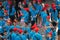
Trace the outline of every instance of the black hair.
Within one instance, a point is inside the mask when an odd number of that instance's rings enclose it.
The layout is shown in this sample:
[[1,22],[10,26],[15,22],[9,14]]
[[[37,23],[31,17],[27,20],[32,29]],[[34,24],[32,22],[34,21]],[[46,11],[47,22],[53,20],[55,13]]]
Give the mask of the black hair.
[[24,33],[25,34],[28,32],[25,30]]
[[54,27],[58,24],[54,21],[52,22],[51,22]]
[[14,31],[12,30],[14,29],[10,29],[10,32]]
[[47,14],[49,17],[49,11],[47,9]]
[[26,25],[28,25],[28,22],[25,22]]
[[4,30],[4,33],[8,31]]
[[31,25],[32,27],[35,23],[35,21],[31,21]]

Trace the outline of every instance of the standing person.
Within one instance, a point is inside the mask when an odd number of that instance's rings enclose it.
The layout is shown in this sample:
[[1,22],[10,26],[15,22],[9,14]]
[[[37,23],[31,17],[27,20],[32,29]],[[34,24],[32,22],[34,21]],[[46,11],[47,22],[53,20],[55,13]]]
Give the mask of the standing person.
[[5,9],[6,8],[8,4],[8,1],[6,0],[2,3],[2,7],[3,5]]
[[15,18],[13,24],[14,28],[16,28],[20,29],[20,25],[19,27],[18,22]]
[[47,20],[45,24],[46,26],[50,26],[50,16],[47,16]]
[[4,19],[5,21],[9,18],[8,13],[8,11],[6,10],[4,10]]
[[17,10],[19,9],[19,5],[21,4],[18,4],[23,2],[23,0],[15,0],[15,4],[16,16],[18,19],[18,11]]
[[5,22],[1,16],[0,19],[0,33],[3,33],[4,31],[4,29],[3,29],[5,25]]
[[56,11],[56,7],[55,3],[52,3],[51,7],[52,5],[51,13],[51,17],[52,21],[58,22],[57,21],[58,17],[57,19],[58,13],[57,9]]
[[42,0],[37,0],[37,4],[36,9],[40,11],[42,11],[42,7],[43,9],[42,4]]
[[17,32],[19,32],[20,40],[27,40],[26,34],[25,36],[23,33],[24,31],[21,29]]
[[37,26],[36,27],[36,23],[34,23],[31,28],[31,32],[29,34],[29,38],[32,40],[34,33],[35,35],[35,30],[34,30]]
[[31,20],[36,22],[36,17],[39,11],[40,10],[36,10],[35,7],[31,7],[30,11],[31,13]]
[[[42,25],[44,26],[47,20],[47,14],[46,9],[47,11],[46,7],[44,7],[42,12],[40,13],[42,20]],[[45,18],[46,18],[46,19],[45,20]]]
[[4,15],[4,13],[2,9],[2,2],[0,2],[0,17],[3,17]]
[[10,35],[10,40],[18,40],[17,37],[18,35],[17,34],[18,28],[14,28],[12,33]]
[[4,30],[7,30],[5,31],[10,32],[10,28],[11,29],[15,28],[12,26],[12,23],[9,18],[6,22],[6,25],[4,26]]
[[60,9],[60,0],[56,0],[56,7],[59,13]]
[[60,40],[60,11],[59,13],[59,17],[58,21],[59,19],[58,24],[58,40]]
[[7,31],[4,31],[2,38],[4,40],[8,40],[8,38]]
[[15,18],[15,15],[16,11],[13,5],[12,6],[12,2],[11,1],[10,7],[8,11],[9,17],[11,20],[13,22]]
[[37,27],[33,30],[35,30],[35,34],[33,36],[33,40],[42,40],[42,36],[39,32],[38,34],[39,30],[39,28]]

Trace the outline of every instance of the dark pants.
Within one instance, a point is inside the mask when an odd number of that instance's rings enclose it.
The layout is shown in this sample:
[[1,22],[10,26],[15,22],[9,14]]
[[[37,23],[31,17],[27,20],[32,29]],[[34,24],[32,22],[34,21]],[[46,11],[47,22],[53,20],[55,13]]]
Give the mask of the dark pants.
[[11,20],[11,22],[13,22],[15,18],[15,16],[14,15],[10,15],[9,17]]
[[60,35],[60,30],[58,30],[58,35]]

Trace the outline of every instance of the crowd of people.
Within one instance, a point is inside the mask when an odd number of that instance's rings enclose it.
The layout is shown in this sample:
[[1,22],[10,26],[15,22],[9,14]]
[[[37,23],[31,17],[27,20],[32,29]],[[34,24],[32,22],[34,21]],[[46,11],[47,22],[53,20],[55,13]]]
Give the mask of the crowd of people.
[[[5,2],[0,2],[0,40],[56,40],[56,36],[58,35],[59,36],[58,39],[60,36],[60,1],[59,0],[55,0],[55,3],[47,4],[49,3],[43,3],[43,0],[22,0],[24,1],[20,0],[21,1],[15,0],[16,1],[8,0],[3,1]],[[57,32],[56,28],[57,29],[58,27],[58,34]]]

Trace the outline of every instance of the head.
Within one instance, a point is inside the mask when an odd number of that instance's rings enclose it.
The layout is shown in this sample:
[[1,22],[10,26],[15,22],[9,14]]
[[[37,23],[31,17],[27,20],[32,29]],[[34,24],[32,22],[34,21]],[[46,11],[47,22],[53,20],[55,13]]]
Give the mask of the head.
[[2,2],[0,2],[0,8],[2,6]]
[[33,0],[33,4],[37,3],[36,2],[36,0]]
[[37,0],[38,4],[41,4],[42,2],[42,0]]
[[56,6],[55,3],[52,3],[51,5],[53,10],[56,10]]
[[4,10],[4,14],[7,16],[8,15],[8,11],[6,10]]
[[39,28],[37,27],[34,29],[37,34],[39,32]]
[[7,35],[7,31],[3,31],[5,32],[2,34]]
[[21,29],[18,30],[19,34],[23,34],[23,30]]
[[26,22],[24,24],[26,28],[28,26],[28,22]]
[[18,22],[15,18],[13,23],[15,26],[19,23]]
[[52,21],[50,25],[50,27],[52,31],[56,30],[57,23],[53,21]]
[[50,16],[47,16],[47,21],[50,21]]
[[49,8],[49,4],[46,3],[45,6],[47,8]]
[[37,9],[33,6],[32,9],[35,10]]
[[47,12],[47,8],[45,7],[44,6],[42,10],[45,12]]
[[3,17],[1,15],[0,20],[3,20]]
[[2,8],[3,12],[5,9],[3,5]]
[[14,28],[13,31],[16,32],[18,31],[18,28]]
[[60,19],[60,10],[58,16]]
[[12,23],[10,19],[7,20],[7,25],[11,25]]

